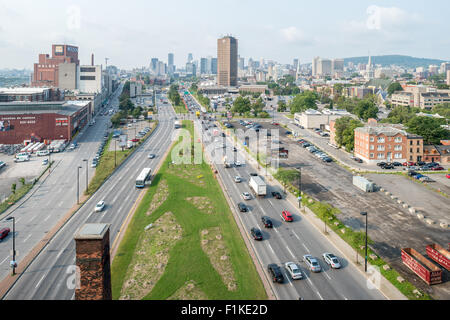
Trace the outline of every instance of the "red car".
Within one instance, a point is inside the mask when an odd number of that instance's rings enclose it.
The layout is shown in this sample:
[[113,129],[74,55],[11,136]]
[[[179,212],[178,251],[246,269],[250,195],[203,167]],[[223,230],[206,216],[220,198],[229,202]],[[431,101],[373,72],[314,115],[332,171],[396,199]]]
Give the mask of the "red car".
[[440,171],[444,170],[444,168],[440,166],[437,166],[430,169],[433,171]]
[[407,162],[403,163],[403,166],[414,166],[417,164],[414,162],[408,161],[410,162]]
[[279,124],[280,123],[274,122],[273,121],[272,125],[278,126]]
[[450,179],[450,174],[446,174],[446,178],[449,179]]
[[283,218],[285,222],[293,222],[293,218],[290,212],[285,210],[285,211],[282,212],[282,218]]
[[139,139],[133,139],[130,141],[134,142],[138,142],[141,140]]
[[10,229],[8,228],[3,228],[5,229],[1,229],[0,232],[0,240],[2,240],[7,237],[10,232]]

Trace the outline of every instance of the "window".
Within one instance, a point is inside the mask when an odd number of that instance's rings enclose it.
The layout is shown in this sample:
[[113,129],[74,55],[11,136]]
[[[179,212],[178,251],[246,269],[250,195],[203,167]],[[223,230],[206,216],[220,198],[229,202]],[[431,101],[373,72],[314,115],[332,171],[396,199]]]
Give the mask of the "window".
[[374,153],[370,153],[370,158],[374,158]]
[[417,153],[420,153],[420,148],[417,148]]
[[411,147],[410,149],[410,153],[413,153],[413,149]]
[[417,145],[420,145],[420,140],[417,140]]
[[97,78],[94,76],[80,76],[80,80],[94,80]]
[[384,151],[385,149],[386,148],[382,145],[378,145],[377,148],[378,151]]
[[411,145],[413,145],[413,141],[411,139],[410,144]]
[[393,148],[397,151],[401,151],[402,150],[402,146],[400,145],[395,145],[395,148]]
[[370,145],[370,150],[374,150],[374,145]]
[[395,140],[395,142],[402,142],[402,137],[396,137]]
[[383,137],[379,137],[377,140],[378,143],[385,143],[385,138]]
[[399,159],[403,156],[402,155],[401,153],[395,153],[394,157],[396,158],[394,159]]
[[374,137],[370,137],[370,142],[374,142]]
[[378,153],[377,157],[379,158],[377,159],[384,159],[385,155],[384,157],[384,153]]
[[82,67],[81,69],[80,67],[80,72],[95,72],[95,69],[97,68],[93,67]]

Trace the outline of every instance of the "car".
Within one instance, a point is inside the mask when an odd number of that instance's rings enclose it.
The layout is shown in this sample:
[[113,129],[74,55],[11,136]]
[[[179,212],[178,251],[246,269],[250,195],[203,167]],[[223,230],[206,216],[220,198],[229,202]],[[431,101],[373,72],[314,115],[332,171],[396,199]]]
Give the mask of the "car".
[[334,254],[330,253],[325,253],[322,255],[325,262],[331,266],[331,268],[336,269],[342,268],[341,267],[341,265],[338,259]]
[[384,162],[380,162],[376,164],[378,165],[377,166],[381,167],[386,165],[388,163]]
[[42,162],[42,165],[48,165],[48,159],[44,159]]
[[311,146],[311,144],[307,143],[305,143],[301,145],[303,146],[301,147],[306,148]]
[[238,207],[241,213],[242,212],[248,212],[248,210],[247,206],[243,203],[238,203]]
[[252,199],[250,193],[246,192],[243,192],[245,193],[241,193],[243,194],[241,195],[244,200],[250,200]]
[[417,174],[413,177],[418,180],[423,177],[425,176],[421,174]]
[[398,162],[393,162],[392,165],[396,167],[402,166],[402,163]]
[[273,224],[272,220],[268,217],[267,216],[263,216],[261,219],[262,222],[265,228],[273,228]]
[[290,135],[293,133],[291,131],[287,131],[286,130],[285,135]]
[[387,164],[383,166],[380,168],[388,170],[389,169],[394,169],[395,167],[391,164]]
[[135,143],[139,142],[141,140],[136,138],[131,140],[131,141]]
[[286,264],[285,262],[285,267],[292,279],[293,280],[303,279],[303,274],[299,267],[294,263],[292,262],[287,262]]
[[237,152],[237,148],[235,147],[233,147],[233,152]]
[[404,161],[403,166],[415,166],[416,164],[415,163],[411,161],[406,161],[408,162],[405,162]]
[[450,174],[446,174],[446,178],[449,179],[450,179]]
[[330,157],[326,157],[322,158],[323,161],[329,163],[333,161]]
[[103,201],[101,201],[96,205],[94,210],[95,212],[99,212],[103,211],[103,210],[105,207],[105,201],[101,200]]
[[234,178],[235,183],[241,183],[242,181],[241,177],[237,176]]
[[355,158],[354,160],[359,163],[363,163],[363,160],[358,158]]
[[235,164],[236,167],[239,167],[243,164],[239,161],[236,161]]
[[268,267],[268,271],[271,277],[273,282],[282,283],[284,282],[284,278],[280,268],[278,265],[274,264],[269,264]]
[[439,171],[446,170],[442,167],[440,166],[434,166],[436,167],[432,167],[431,170],[434,171]]
[[256,173],[250,173],[250,176],[258,176],[258,174]]
[[425,166],[426,164],[426,162],[420,161],[418,161],[417,164],[419,166]]
[[282,199],[282,195],[278,192],[272,192],[272,196],[277,199]]
[[154,154],[149,154],[148,158],[151,159],[155,159],[156,155]]
[[425,182],[436,182],[427,176],[422,176],[424,177],[419,178],[420,181]]
[[275,122],[272,122],[272,125],[279,126],[279,123]]
[[0,241],[4,241],[2,240],[7,237],[10,232],[10,229],[8,228],[4,228],[0,230]]
[[316,258],[315,258],[311,255],[307,254],[309,255],[304,255],[303,258],[305,262],[308,266],[311,272],[320,272],[321,270],[320,264],[319,263]]
[[261,241],[263,240],[263,236],[261,231],[257,228],[252,228],[250,232],[250,233],[254,240]]
[[281,215],[284,221],[287,222],[293,222],[293,217],[289,211],[285,210],[283,210]]

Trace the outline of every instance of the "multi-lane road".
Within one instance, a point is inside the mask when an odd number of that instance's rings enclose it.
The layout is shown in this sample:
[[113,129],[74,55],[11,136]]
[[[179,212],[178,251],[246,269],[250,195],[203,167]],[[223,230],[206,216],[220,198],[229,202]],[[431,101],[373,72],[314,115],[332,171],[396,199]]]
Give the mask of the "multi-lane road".
[[[159,96],[157,100],[159,125],[147,141],[136,150],[101,187],[63,227],[41,252],[25,271],[6,295],[4,299],[25,300],[43,299],[48,300],[66,300],[73,299],[75,291],[72,286],[74,277],[75,253],[75,243],[73,239],[75,233],[84,223],[111,223],[110,236],[111,245],[119,235],[119,231],[130,211],[137,200],[141,192],[135,188],[135,180],[144,167],[155,168],[162,159],[163,155],[170,146],[175,114],[171,105],[161,105]],[[102,212],[94,213],[94,206],[102,200],[106,201],[106,208]],[[156,158],[152,160],[147,158],[150,153],[157,154]]]
[[[19,266],[21,261],[35,246],[67,213],[77,202],[77,167],[83,167],[79,171],[79,195],[82,195],[86,187],[86,163],[82,161],[87,158],[88,180],[94,176],[95,169],[91,168],[91,162],[107,129],[110,118],[96,115],[96,125],[85,127],[74,140],[80,146],[74,150],[50,155],[54,163],[50,172],[45,174],[31,192],[31,196],[14,210],[10,209],[2,216],[1,227],[11,223],[4,220],[10,216],[14,216],[16,225],[16,245],[17,259]],[[0,244],[0,279],[5,278],[11,271],[10,266],[12,243],[11,235]],[[122,85],[110,98],[110,104],[104,109],[118,109],[118,97],[122,90]]]

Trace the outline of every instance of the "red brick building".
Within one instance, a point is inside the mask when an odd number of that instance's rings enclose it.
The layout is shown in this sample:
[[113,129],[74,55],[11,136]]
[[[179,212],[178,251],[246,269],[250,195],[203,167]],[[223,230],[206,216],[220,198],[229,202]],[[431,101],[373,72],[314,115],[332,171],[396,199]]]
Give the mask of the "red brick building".
[[69,45],[52,45],[52,58],[47,54],[39,54],[39,62],[34,64],[34,71],[33,75],[32,86],[37,87],[59,87],[60,82],[59,75],[59,65],[63,63],[72,63],[79,67],[80,62],[78,58],[78,47],[73,46]]
[[64,139],[70,141],[74,135],[86,125],[90,119],[91,107],[92,101],[62,101],[58,102],[28,103],[0,103],[0,144],[20,144],[26,141],[44,142],[44,140],[60,140]]

